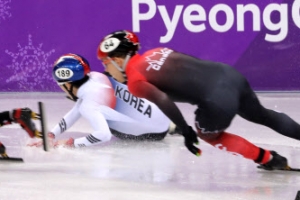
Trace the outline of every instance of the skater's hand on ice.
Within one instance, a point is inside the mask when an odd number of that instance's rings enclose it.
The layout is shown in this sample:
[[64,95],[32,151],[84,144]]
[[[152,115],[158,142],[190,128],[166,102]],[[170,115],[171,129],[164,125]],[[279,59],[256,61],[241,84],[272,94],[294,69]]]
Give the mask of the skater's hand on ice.
[[[58,144],[56,144],[57,142],[53,139],[55,139],[55,135],[53,133],[49,132],[48,135],[48,146],[50,147],[54,147]],[[31,143],[29,144],[26,145],[28,146],[35,147],[39,147],[43,146],[43,142],[41,139],[40,141]]]
[[[60,146],[65,147],[71,148],[74,147],[74,139],[72,138],[67,139],[69,140],[55,140],[55,136],[52,132],[48,133],[48,146],[52,148],[56,148]],[[43,141],[37,141],[39,142],[34,142],[30,144],[26,145],[28,146],[35,147],[39,147],[43,146]]]
[[185,146],[187,147],[190,152],[197,156],[200,156],[201,154],[201,150],[195,146],[194,145],[194,144],[198,144],[199,142],[197,136],[197,135],[194,131],[191,126],[189,126],[182,131],[182,135],[183,135],[185,139],[184,142]]
[[57,141],[56,147],[61,146],[68,148],[74,148],[74,139],[72,138],[67,139],[69,140],[61,140]]

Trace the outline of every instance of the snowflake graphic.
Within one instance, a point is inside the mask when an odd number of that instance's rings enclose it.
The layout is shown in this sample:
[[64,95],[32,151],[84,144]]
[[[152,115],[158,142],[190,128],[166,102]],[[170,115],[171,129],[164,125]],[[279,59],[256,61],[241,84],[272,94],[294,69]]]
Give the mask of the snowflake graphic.
[[37,47],[32,44],[31,34],[28,37],[28,46],[23,47],[18,43],[19,52],[15,53],[10,52],[6,49],[5,52],[12,57],[12,64],[6,67],[14,71],[13,75],[6,80],[7,83],[12,82],[18,82],[19,88],[26,91],[31,91],[37,87],[42,89],[49,88],[49,79],[51,82],[53,81],[51,73],[51,69],[52,65],[47,62],[48,57],[56,51],[53,49],[46,54],[41,48],[43,44],[39,44]]
[[11,0],[0,0],[0,23],[2,18],[4,21],[6,18],[11,17],[11,13],[9,11],[10,7],[9,6],[9,2],[10,4]]

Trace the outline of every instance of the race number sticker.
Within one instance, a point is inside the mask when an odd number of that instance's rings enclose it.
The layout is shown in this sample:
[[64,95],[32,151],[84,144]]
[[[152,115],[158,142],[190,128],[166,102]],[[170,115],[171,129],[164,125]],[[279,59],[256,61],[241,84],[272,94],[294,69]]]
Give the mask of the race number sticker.
[[101,44],[99,48],[100,48],[101,51],[106,53],[110,52],[114,50],[119,46],[120,42],[120,40],[116,38],[109,38],[105,40],[101,43]]
[[68,79],[73,76],[73,71],[69,70],[71,69],[65,68],[59,68],[61,69],[57,69],[55,72],[56,77],[57,77],[64,80],[64,79]]

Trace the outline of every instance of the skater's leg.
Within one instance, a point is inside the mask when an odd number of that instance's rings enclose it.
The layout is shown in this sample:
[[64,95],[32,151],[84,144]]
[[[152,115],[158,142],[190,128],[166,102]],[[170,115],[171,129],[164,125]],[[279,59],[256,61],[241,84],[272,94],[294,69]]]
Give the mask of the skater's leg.
[[19,108],[13,110],[13,118],[15,122],[20,124],[23,129],[27,132],[30,137],[40,137],[40,133],[39,132],[36,128],[34,123],[32,120],[32,118],[37,118],[37,114],[32,111],[31,109],[27,108]]
[[239,109],[238,114],[242,117],[252,122],[267,126],[272,129],[281,134],[294,139],[300,140],[300,125],[284,113],[280,113],[269,109],[264,108],[260,103],[255,93],[248,86],[248,89],[245,89],[243,95],[241,96]]
[[5,125],[10,124],[14,121],[13,120],[10,115],[10,112],[8,111],[3,111],[5,112],[1,112],[0,115],[0,126],[4,126]]

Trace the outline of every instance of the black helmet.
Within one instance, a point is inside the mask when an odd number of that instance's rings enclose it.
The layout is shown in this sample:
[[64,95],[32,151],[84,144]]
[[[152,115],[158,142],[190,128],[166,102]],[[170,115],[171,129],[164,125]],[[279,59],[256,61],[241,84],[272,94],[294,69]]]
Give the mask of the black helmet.
[[116,31],[110,34],[103,38],[98,47],[97,51],[97,55],[99,59],[101,59],[105,57],[112,57],[117,53],[126,54],[124,55],[128,54],[131,56],[135,54],[139,49],[140,48],[140,44],[137,35],[132,32],[125,30],[119,30],[121,31]]

